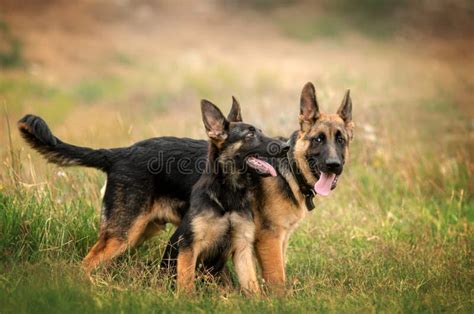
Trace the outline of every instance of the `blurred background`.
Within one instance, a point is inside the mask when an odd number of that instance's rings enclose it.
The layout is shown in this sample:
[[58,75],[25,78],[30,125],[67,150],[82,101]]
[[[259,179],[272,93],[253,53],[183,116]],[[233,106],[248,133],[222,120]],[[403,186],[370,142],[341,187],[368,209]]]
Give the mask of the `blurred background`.
[[[22,209],[26,216],[2,230],[17,230],[3,235],[2,256],[26,256],[25,260],[55,253],[55,258],[78,261],[95,239],[98,226],[99,190],[106,178],[95,170],[61,169],[48,164],[19,138],[15,123],[23,114],[33,113],[44,118],[58,137],[72,144],[95,147],[125,146],[149,137],[167,135],[205,138],[199,111],[199,99],[206,98],[228,111],[232,94],[240,100],[244,119],[259,126],[268,134],[289,136],[298,126],[299,98],[302,87],[309,80],[315,84],[321,110],[335,112],[346,89],[351,88],[356,129],[349,163],[335,193],[329,199],[319,200],[318,209],[290,241],[289,277],[303,273],[324,283],[321,272],[337,278],[338,270],[327,265],[345,265],[356,274],[365,255],[373,266],[379,258],[381,272],[372,272],[375,281],[383,279],[387,287],[397,287],[400,274],[393,275],[393,282],[377,275],[390,273],[386,260],[396,259],[395,267],[417,270],[408,277],[424,282],[434,273],[429,282],[440,289],[431,300],[447,300],[446,287],[456,296],[468,296],[472,288],[472,260],[474,208],[474,39],[474,2],[469,0],[358,0],[311,1],[297,0],[204,0],[200,1],[144,0],[42,0],[0,0],[0,192],[4,209]],[[41,228],[34,232],[21,221],[40,221],[52,217],[71,241],[48,239]],[[83,224],[84,230],[76,233],[62,224],[73,216],[63,216],[69,205],[87,209],[84,220],[70,222],[75,226]],[[29,196],[46,200],[46,217],[30,216],[22,200]],[[37,235],[26,242],[28,249],[19,249],[18,239],[24,239],[26,231]],[[353,285],[362,287],[367,274],[360,268],[360,277],[353,278]],[[302,266],[309,263],[319,271],[313,274]],[[54,249],[58,247],[70,253],[66,258]]]

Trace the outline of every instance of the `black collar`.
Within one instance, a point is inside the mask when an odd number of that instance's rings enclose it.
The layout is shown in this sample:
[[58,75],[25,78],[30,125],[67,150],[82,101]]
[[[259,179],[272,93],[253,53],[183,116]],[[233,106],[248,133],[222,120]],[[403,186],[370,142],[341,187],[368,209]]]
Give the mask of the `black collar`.
[[308,184],[306,180],[300,172],[297,167],[295,160],[290,156],[290,152],[288,153],[289,165],[290,169],[293,175],[296,180],[297,184],[305,198],[305,200],[306,206],[308,211],[312,211],[315,207],[313,200],[313,199],[316,194],[312,186]]

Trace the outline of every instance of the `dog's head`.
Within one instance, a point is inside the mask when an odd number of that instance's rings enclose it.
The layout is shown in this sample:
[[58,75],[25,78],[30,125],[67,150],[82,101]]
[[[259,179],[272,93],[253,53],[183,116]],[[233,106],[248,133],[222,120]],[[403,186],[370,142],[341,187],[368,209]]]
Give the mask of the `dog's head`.
[[250,171],[258,174],[262,176],[277,176],[276,172],[272,165],[263,159],[283,157],[289,149],[289,145],[282,141],[265,136],[261,130],[252,125],[242,122],[242,116],[240,112],[240,106],[234,97],[231,111],[226,119],[218,107],[206,100],[202,100],[201,105],[202,117],[207,134],[210,140],[211,146],[209,153],[209,159],[217,160],[222,169],[226,169],[229,171]]
[[348,151],[348,146],[353,137],[352,104],[349,91],[348,89],[336,114],[328,114],[320,112],[318,103],[316,98],[315,89],[312,83],[307,83],[303,89],[301,95],[299,121],[300,119],[300,129],[297,134],[293,149],[293,155],[300,172],[309,184],[313,185],[316,193],[322,195],[328,195],[331,190],[335,188],[340,174],[342,173]]

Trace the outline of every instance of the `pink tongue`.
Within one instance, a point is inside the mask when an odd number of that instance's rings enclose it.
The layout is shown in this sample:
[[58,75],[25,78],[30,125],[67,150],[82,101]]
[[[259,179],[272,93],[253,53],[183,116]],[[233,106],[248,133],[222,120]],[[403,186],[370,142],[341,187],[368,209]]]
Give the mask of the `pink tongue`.
[[334,173],[329,174],[325,173],[321,173],[319,180],[315,183],[314,189],[316,193],[323,196],[328,196],[331,191],[331,187],[334,180],[336,176]]
[[266,174],[270,174],[272,176],[277,176],[276,170],[275,170],[273,166],[266,162],[262,160],[258,159],[254,157],[250,157],[246,159],[249,166],[261,172]]

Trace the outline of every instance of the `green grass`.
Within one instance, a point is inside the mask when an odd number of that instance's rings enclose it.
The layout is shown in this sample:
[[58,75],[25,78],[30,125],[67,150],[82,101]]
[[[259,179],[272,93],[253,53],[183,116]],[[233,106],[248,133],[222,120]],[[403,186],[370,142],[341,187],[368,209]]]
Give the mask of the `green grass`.
[[374,172],[360,166],[353,166],[349,179],[361,178],[359,184],[362,189],[356,198],[349,197],[352,188],[341,187],[342,200],[337,202],[325,201],[290,241],[288,273],[294,293],[285,299],[269,298],[247,300],[236,293],[214,286],[200,288],[196,297],[184,299],[175,297],[169,280],[159,273],[157,265],[168,233],[119,259],[112,267],[98,271],[98,284],[92,285],[80,275],[79,264],[96,237],[98,221],[95,205],[78,200],[59,204],[47,191],[40,197],[21,191],[0,194],[0,228],[2,235],[0,242],[2,276],[0,286],[0,306],[4,311],[41,312],[51,309],[58,311],[115,311],[140,312],[144,310],[165,311],[195,311],[218,312],[223,310],[246,311],[257,309],[265,312],[315,310],[346,311],[357,309],[364,311],[455,311],[468,312],[472,307],[472,246],[473,242],[472,223],[473,201],[458,194],[450,198],[446,195],[428,196],[408,191],[402,182],[389,180],[383,171]]

